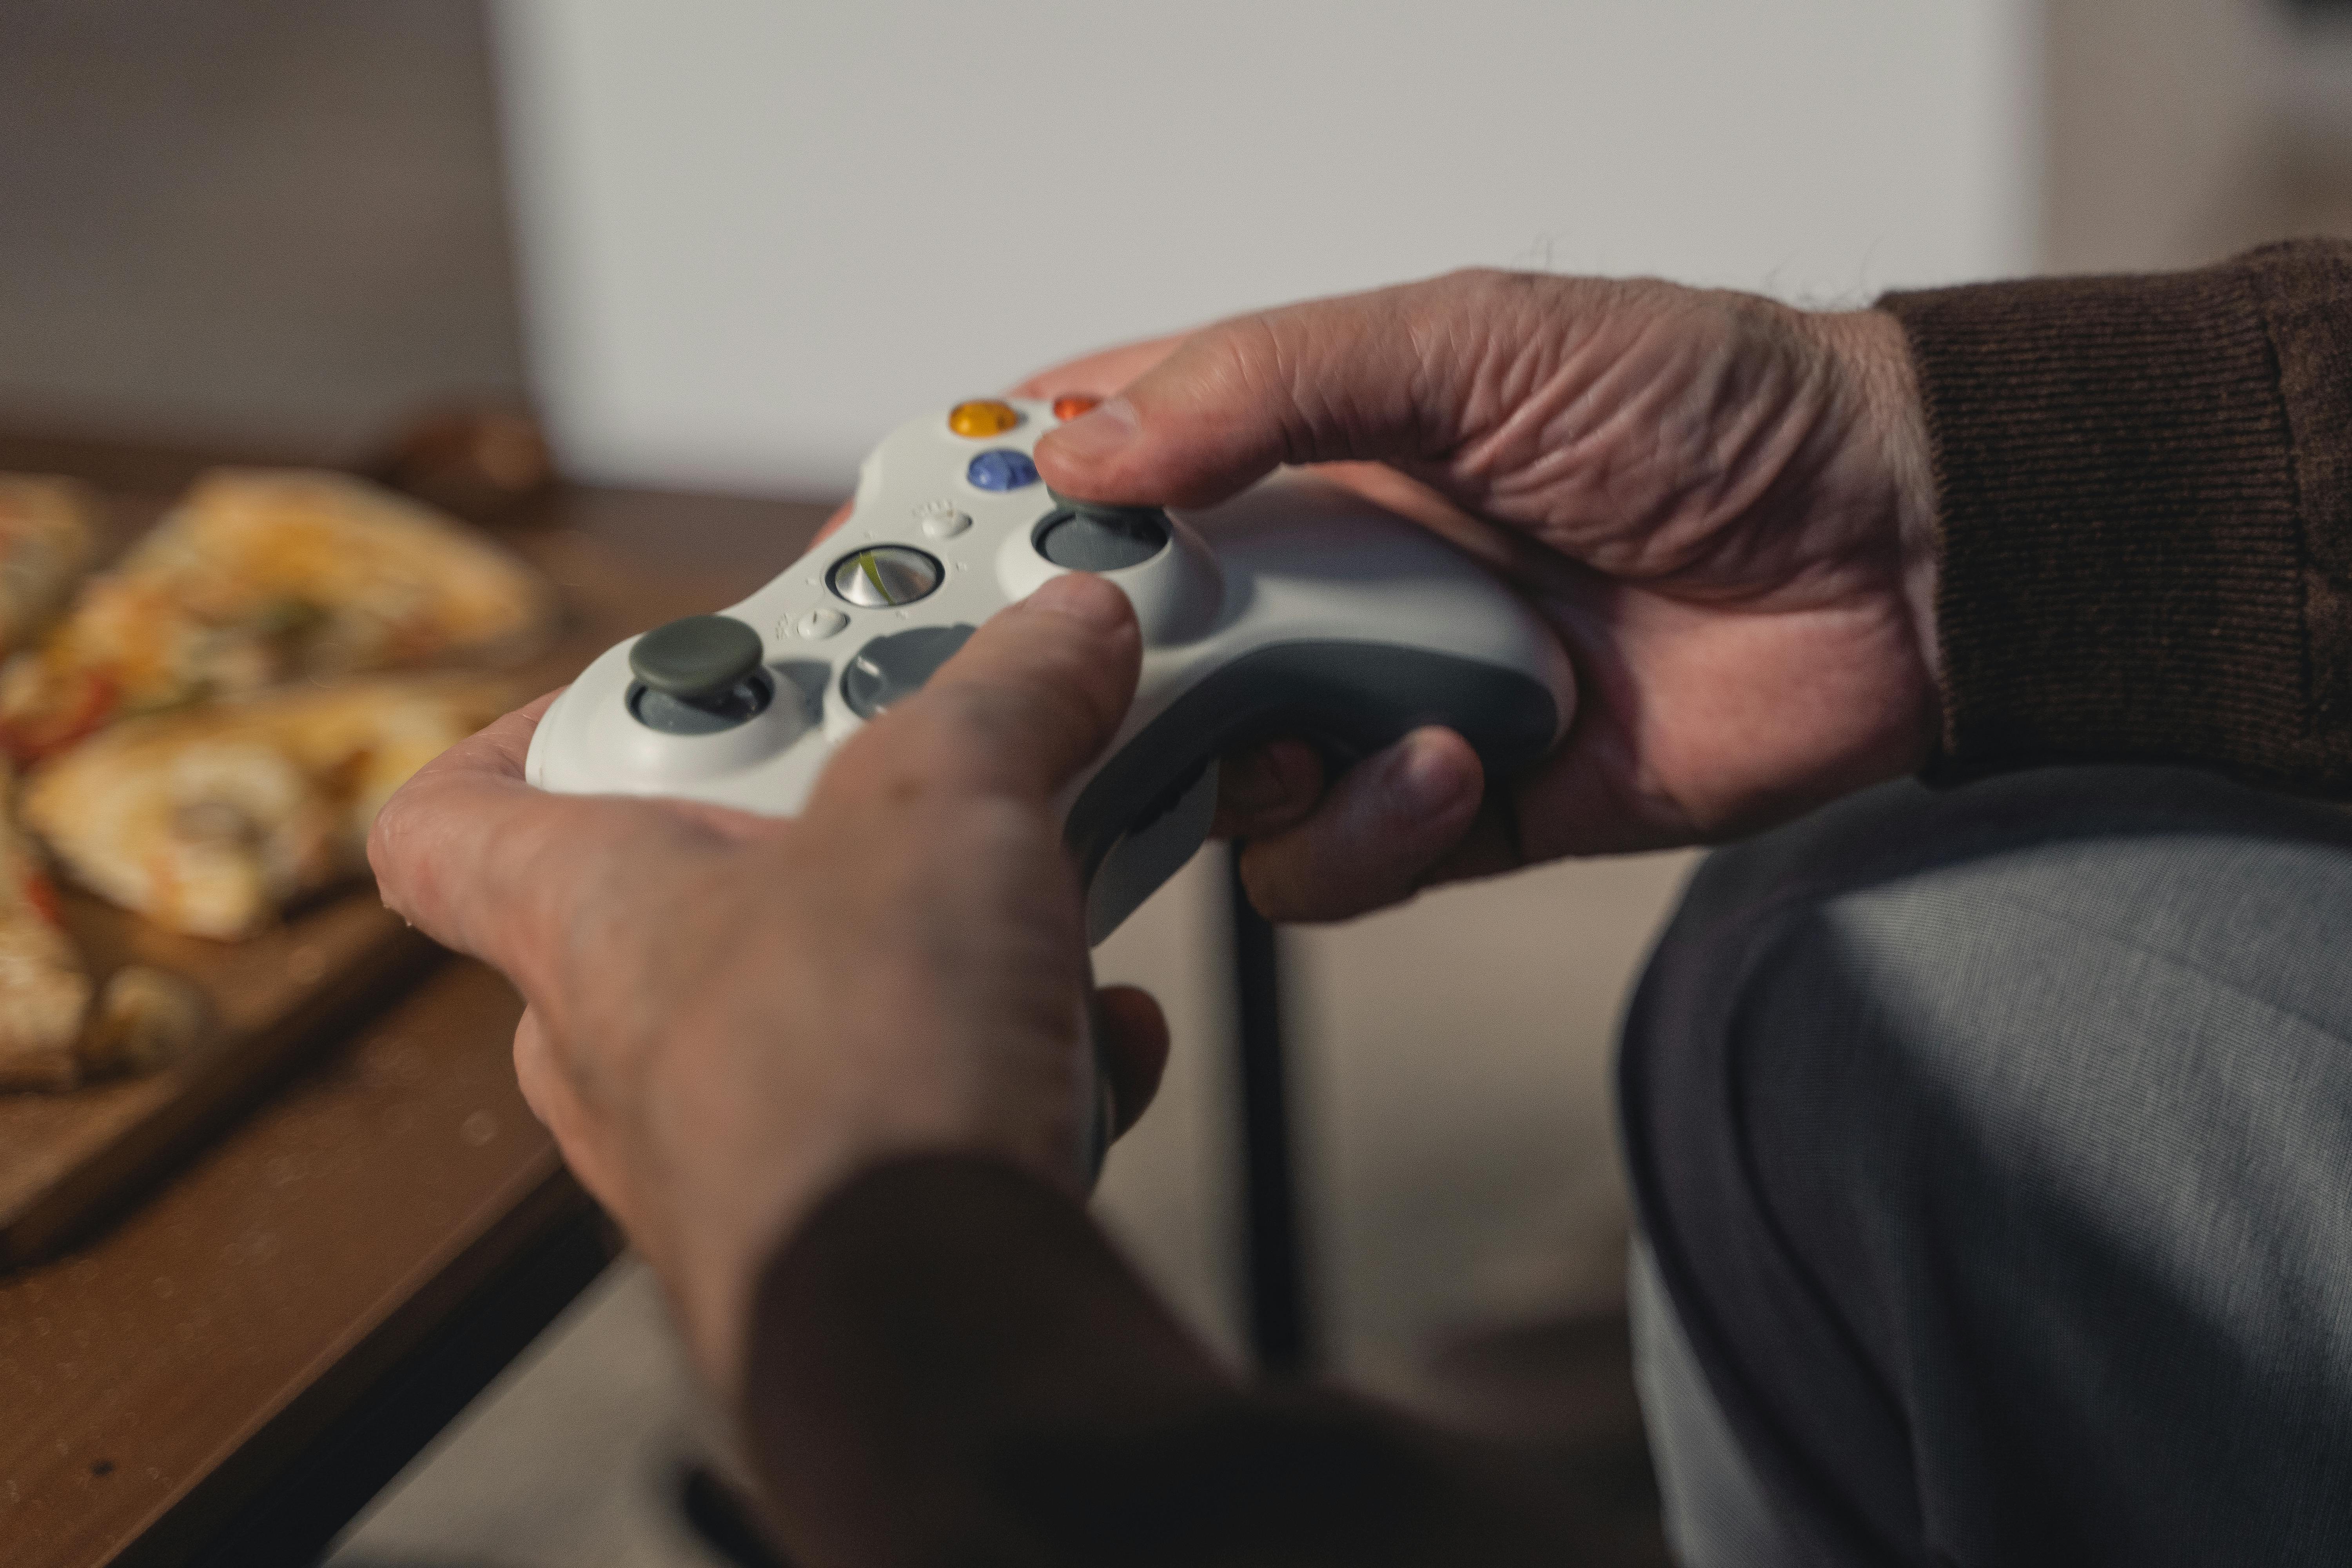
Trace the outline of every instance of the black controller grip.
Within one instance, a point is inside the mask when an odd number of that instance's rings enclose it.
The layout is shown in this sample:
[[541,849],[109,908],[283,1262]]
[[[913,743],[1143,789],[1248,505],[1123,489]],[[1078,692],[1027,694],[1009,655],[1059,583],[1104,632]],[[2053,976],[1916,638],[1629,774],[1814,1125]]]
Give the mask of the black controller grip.
[[1163,815],[1217,755],[1254,742],[1288,735],[1311,740],[1329,755],[1349,759],[1368,755],[1423,725],[1440,724],[1457,731],[1475,749],[1491,776],[1509,774],[1537,761],[1551,745],[1562,719],[1550,689],[1527,674],[1478,660],[1390,644],[1318,639],[1277,644],[1253,652],[1215,672],[1177,700],[1106,763],[1072,805],[1064,837],[1088,885],[1121,837]]

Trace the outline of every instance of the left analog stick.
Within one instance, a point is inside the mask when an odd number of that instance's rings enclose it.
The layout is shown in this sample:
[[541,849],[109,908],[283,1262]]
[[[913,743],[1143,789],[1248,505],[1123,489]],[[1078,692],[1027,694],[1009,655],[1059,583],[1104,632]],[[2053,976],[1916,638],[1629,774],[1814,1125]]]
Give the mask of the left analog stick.
[[649,727],[668,734],[706,734],[734,727],[764,710],[772,691],[761,670],[764,650],[760,635],[743,622],[726,616],[699,615],[673,621],[645,634],[631,647],[628,662],[636,684],[628,700],[633,712]]

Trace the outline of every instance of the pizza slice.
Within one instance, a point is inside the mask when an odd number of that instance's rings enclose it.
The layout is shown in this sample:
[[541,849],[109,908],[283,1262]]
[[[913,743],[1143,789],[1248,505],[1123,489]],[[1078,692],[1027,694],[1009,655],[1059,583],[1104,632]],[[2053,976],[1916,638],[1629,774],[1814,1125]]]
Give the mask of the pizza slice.
[[[196,987],[183,977],[143,965],[126,966],[96,989],[60,919],[58,897],[34,850],[4,815],[0,815],[0,1089],[67,1089],[95,1078],[152,1070],[176,1059],[204,1035],[210,1013]],[[7,793],[5,768],[0,768],[0,798]]]
[[113,567],[89,579],[55,630],[0,669],[0,746],[24,762],[58,752],[116,718],[258,690],[294,679],[458,662],[497,662],[530,652],[552,626],[554,600],[546,584],[527,565],[478,533],[425,506],[350,476],[307,470],[220,469],[209,474]]
[[49,476],[0,474],[0,656],[26,646],[61,607],[89,566],[95,548],[97,500],[88,487],[75,480]]
[[[57,895],[30,847],[4,816],[0,816],[0,1089],[66,1089],[80,1081],[81,1067],[75,1049],[93,994],[93,985],[59,918]],[[0,793],[5,793],[5,775],[0,775]]]
[[249,935],[272,922],[290,903],[364,869],[366,835],[382,803],[417,768],[507,709],[513,694],[500,683],[482,677],[411,675],[300,687],[183,711],[126,720],[38,765],[25,781],[22,816],[75,881],[170,930],[226,940]]

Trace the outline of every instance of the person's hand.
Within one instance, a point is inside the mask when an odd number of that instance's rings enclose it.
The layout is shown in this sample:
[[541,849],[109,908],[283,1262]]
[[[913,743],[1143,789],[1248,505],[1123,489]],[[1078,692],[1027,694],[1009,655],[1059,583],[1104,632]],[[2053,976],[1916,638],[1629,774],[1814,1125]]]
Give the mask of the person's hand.
[[423,769],[378,816],[369,850],[387,903],[440,941],[504,970],[528,1002],[515,1058],[523,1091],[578,1174],[650,1259],[670,1290],[691,1348],[716,1389],[732,1391],[755,1272],[816,1198],[860,1167],[899,1152],[944,1147],[993,1152],[1077,1190],[1092,1118],[1089,1003],[1097,1003],[1103,1061],[1122,1128],[1142,1111],[1166,1059],[1167,1034],[1155,1003],[1130,988],[1092,992],[1079,892],[1051,800],[1109,738],[1133,695],[1140,640],[1126,597],[1097,577],[1071,575],[991,619],[919,693],[866,726],[832,758],[802,816],[783,821],[684,802],[544,795],[522,783],[521,763],[546,700],[507,718]]
[[1036,460],[1056,490],[1097,500],[1199,506],[1226,498],[1280,463],[1328,464],[1330,476],[1465,542],[1503,570],[1561,633],[1580,679],[1580,708],[1563,747],[1527,777],[1487,784],[1474,752],[1450,731],[1423,730],[1329,782],[1307,746],[1279,743],[1226,762],[1218,831],[1247,839],[1243,868],[1255,902],[1276,919],[1336,919],[1403,899],[1423,885],[1559,857],[1717,840],[1758,829],[1923,763],[1935,737],[1933,492],[1924,418],[1900,327],[1883,312],[1808,313],[1755,297],[1669,285],[1476,272],[1240,318],[1191,335],[1114,350],[1033,377],[1023,395],[1124,392],[1040,440]]

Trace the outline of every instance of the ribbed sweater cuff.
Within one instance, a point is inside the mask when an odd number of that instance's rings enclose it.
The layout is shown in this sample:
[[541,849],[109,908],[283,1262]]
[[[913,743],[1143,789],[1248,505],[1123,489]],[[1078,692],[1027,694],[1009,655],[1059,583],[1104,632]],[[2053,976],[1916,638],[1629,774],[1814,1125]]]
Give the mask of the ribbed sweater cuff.
[[2263,249],[2212,269],[2160,277],[2048,279],[1891,295],[1882,301],[1909,335],[1934,443],[1941,530],[1937,616],[1945,668],[1942,778],[2055,762],[2153,761],[2210,763],[2257,780],[2330,792],[2352,788],[2352,247],[2304,241]]

